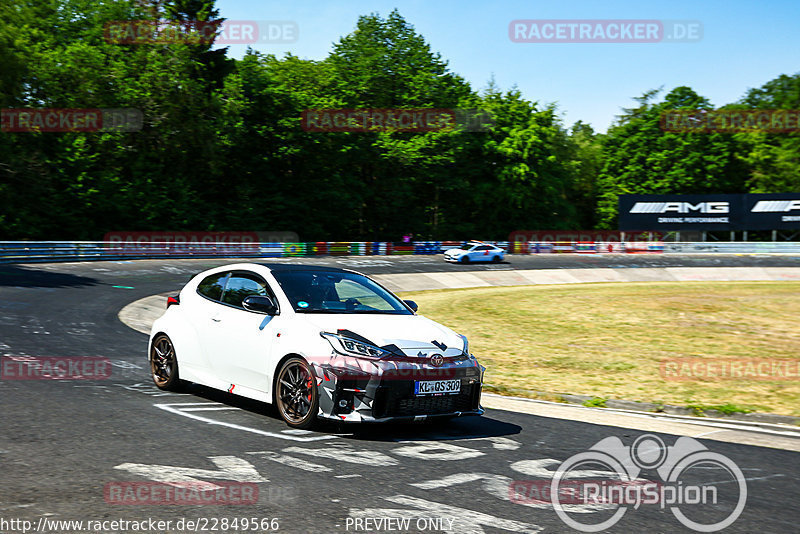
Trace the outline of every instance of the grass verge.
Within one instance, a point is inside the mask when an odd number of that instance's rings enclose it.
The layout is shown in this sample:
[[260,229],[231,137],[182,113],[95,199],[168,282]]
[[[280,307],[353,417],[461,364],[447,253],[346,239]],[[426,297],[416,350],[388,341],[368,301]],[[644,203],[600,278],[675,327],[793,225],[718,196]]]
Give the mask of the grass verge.
[[800,379],[796,377],[772,380],[706,378],[677,381],[664,380],[661,371],[662,361],[677,358],[715,359],[722,358],[800,360],[800,330],[796,324],[800,313],[800,282],[690,282],[686,283],[629,283],[499,287],[403,293],[403,297],[415,300],[420,306],[420,313],[469,337],[472,351],[487,368],[486,381],[497,391],[538,391],[590,395],[599,399],[621,399],[687,406],[700,412],[711,408],[738,412],[757,411],[800,416]]

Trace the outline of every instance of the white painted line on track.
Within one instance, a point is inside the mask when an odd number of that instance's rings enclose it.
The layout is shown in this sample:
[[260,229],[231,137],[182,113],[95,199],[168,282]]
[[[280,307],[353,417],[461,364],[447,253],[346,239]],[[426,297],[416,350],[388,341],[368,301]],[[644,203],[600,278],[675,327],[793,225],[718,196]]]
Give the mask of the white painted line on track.
[[[758,477],[745,477],[744,480],[749,482],[774,478],[784,477],[787,476],[781,473]],[[703,485],[707,487],[713,485],[715,486],[723,484],[737,482],[737,479],[727,480],[708,482]]]
[[[269,482],[269,480],[260,475],[253,465],[242,459],[232,456],[212,456],[208,459],[216,466],[218,470],[201,469],[176,466],[157,465],[133,463],[125,463],[114,466],[114,469],[126,471],[153,480],[180,487],[181,482],[198,482],[198,479],[206,478],[254,483]],[[217,489],[219,486],[207,481],[199,481],[210,489]]]
[[262,451],[258,452],[248,452],[245,454],[258,455],[266,459],[291,467],[311,472],[330,472],[332,469],[322,465],[306,461],[292,456],[284,455],[271,451]]
[[348,447],[339,447],[324,449],[308,449],[300,447],[288,447],[282,450],[288,453],[297,453],[312,456],[316,458],[327,458],[341,463],[342,462],[374,467],[387,467],[396,465],[400,462],[394,458],[380,452],[361,449],[355,449]]
[[210,411],[233,410],[238,410],[238,408],[230,406],[210,406],[208,407],[193,407],[185,408],[181,411],[187,412],[204,411]]
[[282,433],[272,432],[203,417],[186,411],[181,409],[181,407],[201,405],[206,403],[179,403],[177,404],[155,404],[154,406],[165,411],[209,424],[222,426],[233,429],[286,440],[304,442],[308,442],[333,439],[338,437],[331,435],[311,436],[306,437],[286,435]]
[[[636,418],[653,419],[668,422],[692,424],[716,428],[720,428],[776,435],[782,435],[800,438],[800,427],[794,428],[784,425],[765,423],[702,417],[686,416],[610,408],[596,408],[573,404],[567,404],[528,398],[484,393],[484,397],[528,402],[538,404],[570,408],[607,414],[619,414]],[[489,408],[502,410],[505,408]],[[602,425],[602,420],[597,422]]]
[[514,532],[518,534],[534,534],[542,531],[543,527],[514,520],[504,519],[484,513],[457,507],[437,502],[404,495],[397,495],[383,498],[388,501],[404,507],[400,510],[408,512],[412,508],[443,517],[455,518],[457,526],[449,531],[465,534],[476,534],[485,532],[481,526],[487,526],[499,530]]
[[[754,426],[748,426],[746,422],[742,424],[715,422],[701,419],[697,420],[678,418],[675,416],[663,416],[635,413],[626,413],[626,415],[639,418],[654,418],[661,421],[696,425],[715,428],[772,435],[787,436],[800,439],[800,434],[792,429],[782,430],[776,430]],[[716,431],[700,435],[706,435],[717,432]],[[607,410],[605,409],[595,409],[598,410]]]

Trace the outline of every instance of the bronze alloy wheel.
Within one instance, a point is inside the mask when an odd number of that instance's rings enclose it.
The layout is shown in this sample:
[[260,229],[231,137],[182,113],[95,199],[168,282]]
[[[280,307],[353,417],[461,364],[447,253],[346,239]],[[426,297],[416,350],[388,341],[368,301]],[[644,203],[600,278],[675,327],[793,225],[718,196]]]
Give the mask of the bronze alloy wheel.
[[276,383],[276,402],[279,413],[289,426],[297,428],[309,428],[315,423],[318,410],[318,401],[316,381],[308,363],[301,358],[293,358],[286,361],[281,368]]
[[158,388],[166,390],[175,390],[178,388],[180,381],[178,373],[178,365],[175,353],[174,347],[169,337],[164,334],[159,334],[153,341],[150,353],[150,359],[151,373],[155,384]]

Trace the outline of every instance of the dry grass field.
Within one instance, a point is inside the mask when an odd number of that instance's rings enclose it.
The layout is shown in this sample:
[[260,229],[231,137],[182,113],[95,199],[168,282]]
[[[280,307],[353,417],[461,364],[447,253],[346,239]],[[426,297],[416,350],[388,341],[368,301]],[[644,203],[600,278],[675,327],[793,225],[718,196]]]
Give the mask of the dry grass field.
[[620,283],[482,288],[404,293],[402,297],[418,301],[420,313],[469,336],[472,351],[486,367],[487,390],[534,396],[535,391],[551,393],[552,399],[563,393],[594,395],[601,406],[603,399],[620,399],[699,407],[723,406],[723,410],[767,412],[800,416],[800,377],[796,376],[773,380],[703,378],[677,381],[664,379],[661,370],[662,361],[675,358],[727,358],[800,360],[800,282],[700,282],[696,283]]

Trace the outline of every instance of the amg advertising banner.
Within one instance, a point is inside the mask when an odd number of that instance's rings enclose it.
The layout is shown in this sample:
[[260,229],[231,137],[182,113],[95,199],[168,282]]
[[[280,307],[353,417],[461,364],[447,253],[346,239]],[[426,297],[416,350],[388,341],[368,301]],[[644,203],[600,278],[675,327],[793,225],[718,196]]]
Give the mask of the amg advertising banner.
[[623,231],[646,230],[727,230],[740,229],[742,201],[740,195],[722,195],[620,195],[619,200],[619,229]]
[[781,193],[779,194],[720,194],[698,195],[620,195],[619,200],[619,231],[676,230],[722,231],[800,229],[800,193]]
[[742,195],[744,204],[743,210],[746,217],[743,230],[767,230],[796,229],[800,228],[800,193],[754,194]]

